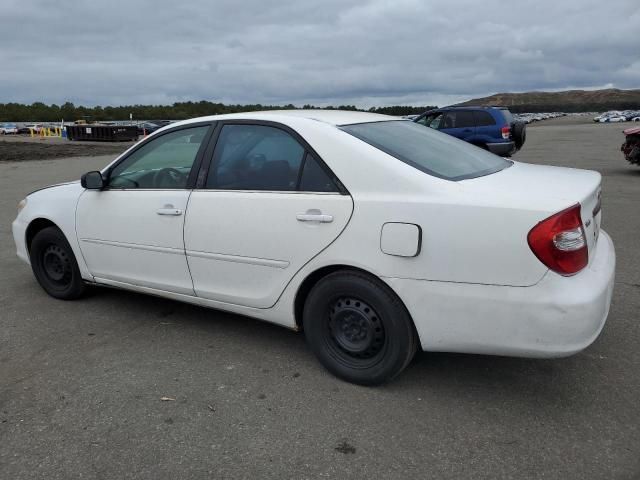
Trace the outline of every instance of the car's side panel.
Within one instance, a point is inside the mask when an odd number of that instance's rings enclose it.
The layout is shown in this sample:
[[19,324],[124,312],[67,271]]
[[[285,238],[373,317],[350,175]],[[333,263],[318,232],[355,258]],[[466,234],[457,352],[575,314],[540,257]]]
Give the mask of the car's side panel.
[[431,282],[394,278],[383,278],[400,296],[411,314],[420,337],[423,350],[534,357],[555,357],[571,355],[585,348],[594,341],[602,329],[608,314],[614,283],[615,253],[612,241],[603,231],[591,264],[574,277],[565,277],[549,271],[537,285],[529,287],[511,287],[491,285],[476,285],[461,283]]
[[84,257],[93,276],[185,294],[193,294],[193,287],[184,252],[183,231],[185,210],[191,190],[133,190],[86,191],[79,199],[77,211],[77,234]]
[[[195,190],[190,198],[184,234],[186,252],[196,294],[202,298],[258,308],[267,308],[273,305],[291,279],[300,268],[334,241],[341,233],[349,221],[352,211],[352,200],[348,195],[286,192],[266,192]],[[325,221],[308,221],[308,214],[326,216]]]

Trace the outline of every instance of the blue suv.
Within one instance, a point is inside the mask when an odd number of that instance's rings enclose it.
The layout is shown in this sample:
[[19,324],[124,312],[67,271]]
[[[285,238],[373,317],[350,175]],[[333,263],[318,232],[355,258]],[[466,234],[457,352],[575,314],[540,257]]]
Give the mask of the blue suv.
[[523,147],[526,137],[526,125],[522,122],[515,122],[511,113],[506,107],[493,107],[465,106],[463,107],[447,107],[428,111],[417,117],[413,121],[424,126],[436,129],[490,151],[495,154],[502,156],[510,156]]

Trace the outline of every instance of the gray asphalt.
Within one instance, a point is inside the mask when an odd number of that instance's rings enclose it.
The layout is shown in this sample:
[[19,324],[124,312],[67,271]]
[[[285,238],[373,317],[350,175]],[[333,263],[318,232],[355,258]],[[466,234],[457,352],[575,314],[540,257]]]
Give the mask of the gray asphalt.
[[619,151],[622,126],[551,120],[528,129],[528,142],[516,158],[523,161],[595,169],[604,174],[603,227],[613,236],[618,256],[618,270],[610,317],[600,338],[586,351],[567,359],[537,360],[465,355],[421,353],[395,382],[379,388],[365,388],[344,383],[324,371],[306,347],[302,334],[242,317],[128,292],[99,288],[88,298],[71,303],[47,297],[33,279],[30,269],[16,258],[10,228],[18,201],[34,188],[68,179],[108,163],[109,157],[81,158],[0,164],[0,391],[0,479],[145,478],[324,478],[625,479],[640,478],[640,214],[640,168],[627,164]]

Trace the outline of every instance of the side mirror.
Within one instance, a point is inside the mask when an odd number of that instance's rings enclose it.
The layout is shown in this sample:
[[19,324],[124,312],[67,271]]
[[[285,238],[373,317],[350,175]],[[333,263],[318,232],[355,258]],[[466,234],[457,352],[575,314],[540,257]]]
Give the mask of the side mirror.
[[99,190],[103,189],[105,185],[105,182],[102,175],[99,171],[91,171],[81,176],[81,186],[86,189]]

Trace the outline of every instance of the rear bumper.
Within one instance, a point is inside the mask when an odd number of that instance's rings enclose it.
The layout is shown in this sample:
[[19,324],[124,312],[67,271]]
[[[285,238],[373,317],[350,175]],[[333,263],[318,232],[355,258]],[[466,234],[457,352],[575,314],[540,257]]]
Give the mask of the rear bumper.
[[516,147],[514,141],[507,141],[509,142],[487,143],[486,145],[489,150],[493,153],[500,156],[509,156],[516,152]]
[[533,357],[558,357],[572,355],[589,346],[600,335],[609,311],[615,275],[615,251],[610,237],[602,230],[593,257],[588,267],[573,277],[564,277],[549,271],[537,285],[529,287],[515,287],[439,282],[390,278],[384,279],[403,300],[414,320],[423,350]]

